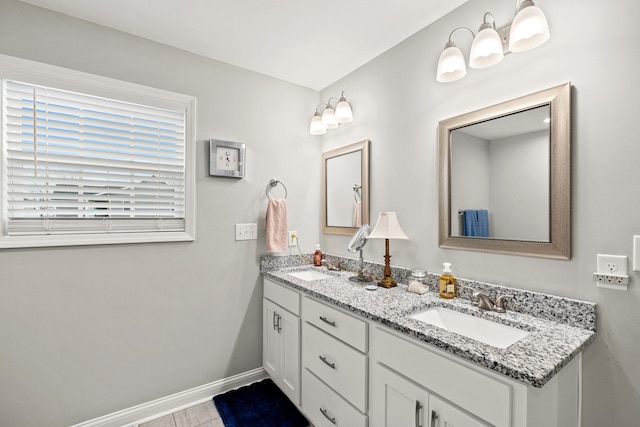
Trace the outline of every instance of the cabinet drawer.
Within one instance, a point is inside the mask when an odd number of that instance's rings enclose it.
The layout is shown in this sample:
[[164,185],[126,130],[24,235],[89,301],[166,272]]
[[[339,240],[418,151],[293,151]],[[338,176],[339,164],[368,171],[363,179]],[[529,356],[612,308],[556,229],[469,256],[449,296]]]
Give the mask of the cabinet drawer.
[[307,297],[302,299],[302,314],[303,320],[308,322],[354,347],[362,352],[367,352],[367,323],[337,309],[321,303]]
[[279,305],[294,314],[298,316],[300,315],[300,294],[297,292],[287,288],[284,286],[265,278],[264,281],[264,286],[263,293],[264,297]]
[[498,427],[506,427],[511,425],[512,387],[508,384],[464,365],[452,358],[445,357],[408,340],[376,327],[372,332],[370,353],[373,358],[405,376],[420,384],[424,384],[431,391],[439,395],[479,417]]
[[309,324],[304,321],[303,325],[302,338],[303,343],[302,352],[303,367],[307,368],[361,411],[366,413],[367,367],[367,357],[356,350]]
[[367,427],[367,416],[361,413],[352,406],[345,400],[306,369],[304,369],[302,375],[302,387],[303,393],[302,400],[302,408],[306,416],[308,417],[315,427]]

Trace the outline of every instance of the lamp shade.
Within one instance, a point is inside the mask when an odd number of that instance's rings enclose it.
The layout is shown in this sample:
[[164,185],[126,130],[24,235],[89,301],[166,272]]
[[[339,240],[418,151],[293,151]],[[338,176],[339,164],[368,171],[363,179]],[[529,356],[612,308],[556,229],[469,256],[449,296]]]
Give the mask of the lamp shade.
[[372,232],[369,234],[368,239],[409,239],[403,231],[397,219],[397,216],[395,212],[380,212],[378,216],[378,220]]
[[349,104],[343,95],[336,106],[335,113],[336,118],[337,122],[341,124],[345,123],[349,123],[353,121],[353,117],[352,110]]
[[322,124],[323,122],[325,128],[328,129],[334,129],[338,127],[338,123],[336,119],[335,111],[330,105],[328,106],[327,106],[323,112],[322,117]]
[[453,42],[449,41],[445,46],[445,48],[440,56],[437,68],[437,81],[442,82],[452,82],[460,79],[466,75],[466,67],[464,58],[461,51],[456,46]]
[[520,9],[511,25],[509,43],[509,50],[512,52],[521,52],[533,49],[545,43],[550,37],[547,20],[545,14],[530,0],[525,0],[520,7]]
[[486,68],[494,65],[501,61],[504,57],[501,38],[495,29],[490,24],[486,23],[481,25],[481,27],[474,39],[471,47],[469,63],[469,67],[476,69]]
[[322,118],[318,112],[317,111],[311,120],[310,125],[310,134],[313,135],[322,135],[326,133],[326,129],[322,121]]

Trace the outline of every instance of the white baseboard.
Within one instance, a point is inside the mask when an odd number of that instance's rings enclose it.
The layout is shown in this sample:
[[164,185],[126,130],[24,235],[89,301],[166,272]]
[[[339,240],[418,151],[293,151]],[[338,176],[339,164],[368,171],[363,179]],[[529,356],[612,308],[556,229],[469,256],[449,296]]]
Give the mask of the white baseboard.
[[250,371],[187,390],[142,404],[138,405],[77,424],[70,427],[120,427],[124,426],[131,427],[136,426],[140,423],[166,415],[206,401],[218,394],[267,378],[267,374],[262,367]]

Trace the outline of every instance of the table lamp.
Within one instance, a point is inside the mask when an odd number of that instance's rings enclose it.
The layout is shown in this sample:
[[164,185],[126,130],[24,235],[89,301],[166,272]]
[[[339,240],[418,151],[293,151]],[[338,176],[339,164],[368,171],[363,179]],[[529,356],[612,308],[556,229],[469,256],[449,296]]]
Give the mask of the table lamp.
[[397,284],[391,276],[390,258],[389,251],[389,239],[408,239],[408,238],[401,228],[395,212],[380,212],[378,218],[377,222],[371,234],[369,234],[368,239],[385,239],[385,259],[384,278],[377,285],[387,288],[398,286]]

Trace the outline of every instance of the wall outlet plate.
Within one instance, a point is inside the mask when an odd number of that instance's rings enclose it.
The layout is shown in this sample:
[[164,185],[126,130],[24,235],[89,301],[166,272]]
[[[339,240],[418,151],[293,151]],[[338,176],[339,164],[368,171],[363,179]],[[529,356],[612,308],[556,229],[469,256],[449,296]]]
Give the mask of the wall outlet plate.
[[607,255],[601,254],[597,254],[597,268],[596,272],[600,274],[614,275],[619,276],[623,276],[627,275],[627,256]]
[[633,270],[636,271],[640,271],[640,236],[635,235],[633,239]]
[[292,231],[291,229],[289,232],[289,247],[297,246],[296,245],[297,235],[297,231]]

